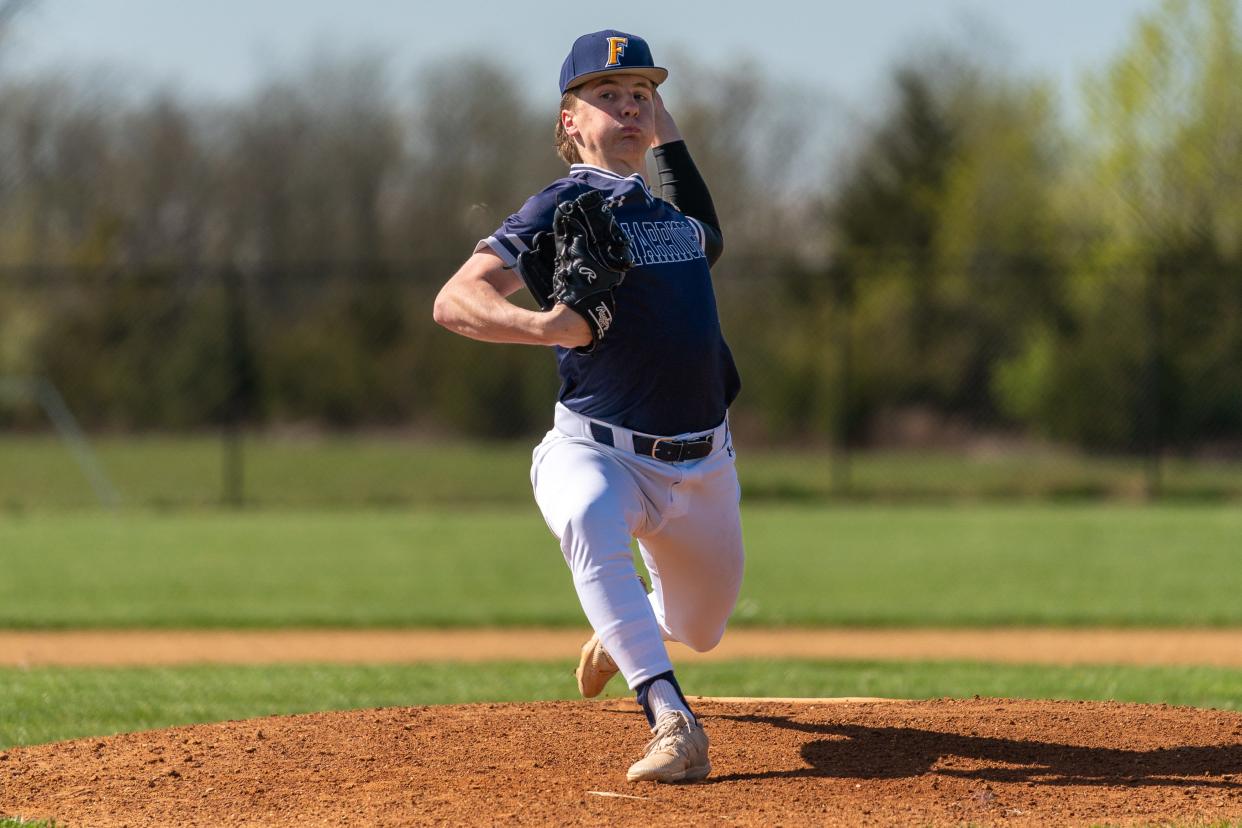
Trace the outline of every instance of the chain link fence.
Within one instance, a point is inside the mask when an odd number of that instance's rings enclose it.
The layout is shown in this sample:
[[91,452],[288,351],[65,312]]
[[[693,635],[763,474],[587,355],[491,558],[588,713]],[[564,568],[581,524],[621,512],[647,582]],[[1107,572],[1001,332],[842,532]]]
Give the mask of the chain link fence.
[[[731,416],[751,465],[750,495],[784,499],[989,497],[1239,497],[1242,486],[1242,277],[1207,265],[1137,274],[1108,269],[1059,272],[1020,259],[976,265],[974,272],[933,272],[917,257],[853,255],[819,271],[769,257],[722,261],[715,275],[720,313],[745,385]],[[459,262],[428,261],[308,263],[276,268],[123,269],[11,268],[0,274],[0,357],[11,391],[19,377],[56,391],[84,439],[74,439],[39,395],[9,393],[0,398],[0,457],[7,456],[0,502],[18,508],[91,501],[101,475],[125,502],[174,506],[201,503],[408,503],[525,497],[520,470],[511,494],[486,482],[491,462],[523,465],[522,449],[546,429],[559,380],[548,349],[476,343],[443,331],[430,319],[434,295]],[[1087,285],[1100,294],[1097,306],[1071,308],[1064,298]],[[97,458],[97,472],[84,472],[82,445]],[[339,484],[320,466],[335,463]]]

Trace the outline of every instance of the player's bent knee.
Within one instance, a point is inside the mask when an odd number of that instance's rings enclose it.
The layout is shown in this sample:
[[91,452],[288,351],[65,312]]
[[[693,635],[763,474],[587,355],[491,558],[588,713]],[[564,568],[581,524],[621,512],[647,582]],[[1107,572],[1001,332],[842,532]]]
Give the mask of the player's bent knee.
[[725,630],[723,626],[707,628],[691,628],[678,635],[678,640],[696,652],[707,652],[715,648],[721,642]]

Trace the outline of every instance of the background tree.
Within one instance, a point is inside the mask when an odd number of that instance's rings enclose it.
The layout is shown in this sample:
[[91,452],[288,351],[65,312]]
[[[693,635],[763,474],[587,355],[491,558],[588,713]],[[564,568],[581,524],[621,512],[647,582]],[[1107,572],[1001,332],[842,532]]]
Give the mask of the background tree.
[[[895,66],[886,103],[875,120],[861,123],[813,89],[777,83],[752,66],[712,67],[677,60],[669,101],[713,190],[728,250],[713,272],[720,311],[746,385],[733,413],[735,427],[775,439],[825,437],[850,442],[890,439],[893,422],[930,421],[941,429],[1024,428],[1087,447],[1134,450],[1173,440],[1189,446],[1242,436],[1242,253],[1237,0],[1170,0],[1140,25],[1124,53],[1094,80],[1091,119],[1082,130],[1063,125],[1048,86],[1013,75],[980,57],[974,44],[941,46]],[[368,54],[322,54],[277,73],[234,101],[206,102],[167,92],[122,95],[87,77],[0,77],[0,361],[0,372],[50,374],[86,423],[121,428],[188,428],[214,426],[240,395],[249,420],[333,428],[402,425],[500,438],[543,428],[558,379],[544,348],[496,348],[445,334],[429,318],[434,293],[482,238],[564,169],[552,150],[555,100],[532,103],[501,66],[461,59],[396,84],[387,61]],[[825,173],[826,137],[834,132],[847,148]]]
[[1242,46],[1234,0],[1166,0],[1159,9],[1140,21],[1123,52],[1090,82],[1091,123],[1077,159],[1064,204],[1072,225],[1081,228],[1073,261],[1072,324],[1035,336],[1020,359],[1009,365],[1009,388],[1026,390],[1008,395],[1014,410],[1054,437],[1098,447],[1157,450],[1167,442],[1186,444],[1237,433],[1242,424],[1240,397],[1242,338],[1242,181],[1237,173],[1242,167]]
[[895,69],[891,105],[860,143],[827,201],[825,213],[833,260],[827,274],[844,312],[835,323],[848,328],[846,346],[855,354],[855,377],[837,380],[852,387],[849,412],[832,420],[846,424],[842,439],[853,440],[885,410],[920,407],[986,424],[997,420],[991,385],[994,365],[1017,349],[1025,330],[1044,315],[1055,315],[1058,291],[1052,185],[1057,177],[1057,130],[1047,90],[975,64],[961,51],[943,48]]

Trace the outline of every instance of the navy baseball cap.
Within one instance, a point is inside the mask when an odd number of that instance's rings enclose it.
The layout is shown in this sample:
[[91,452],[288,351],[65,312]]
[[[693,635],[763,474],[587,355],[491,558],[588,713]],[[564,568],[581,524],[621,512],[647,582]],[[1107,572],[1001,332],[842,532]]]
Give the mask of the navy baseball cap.
[[641,37],[610,29],[583,35],[577,39],[562,66],[560,77],[560,88],[562,93],[607,74],[624,72],[648,78],[657,86],[667,78],[667,69],[655,66],[647,42]]

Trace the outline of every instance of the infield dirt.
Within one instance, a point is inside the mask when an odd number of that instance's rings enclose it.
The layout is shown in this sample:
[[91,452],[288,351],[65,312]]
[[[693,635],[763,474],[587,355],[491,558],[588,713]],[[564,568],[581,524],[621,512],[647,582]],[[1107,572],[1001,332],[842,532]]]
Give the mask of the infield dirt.
[[1242,713],[1162,706],[976,699],[908,702],[851,701],[847,702],[699,701],[696,706],[712,739],[713,774],[703,783],[671,786],[626,784],[623,770],[641,753],[648,734],[641,713],[631,703],[615,701],[399,708],[265,718],[12,749],[0,754],[0,812],[76,825],[602,824],[979,825],[1199,824],[1242,817]]

